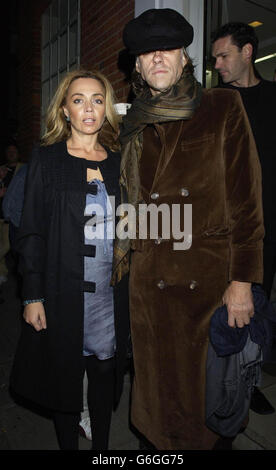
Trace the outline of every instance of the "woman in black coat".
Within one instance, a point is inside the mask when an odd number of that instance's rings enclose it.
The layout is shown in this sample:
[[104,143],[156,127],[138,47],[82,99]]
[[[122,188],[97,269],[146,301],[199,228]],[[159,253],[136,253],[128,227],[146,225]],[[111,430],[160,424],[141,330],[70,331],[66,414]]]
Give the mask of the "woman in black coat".
[[24,205],[17,247],[20,257],[19,269],[23,277],[24,322],[11,376],[11,388],[18,394],[53,411],[57,434],[61,449],[77,449],[79,415],[83,406],[83,377],[86,370],[88,378],[88,398],[94,449],[107,449],[112,409],[118,402],[122,389],[129,331],[127,285],[126,279],[112,288],[110,284],[112,265],[114,220],[116,208],[119,203],[119,187],[120,155],[117,150],[118,120],[113,104],[113,91],[107,79],[100,72],[74,71],[68,74],[60,84],[49,108],[47,116],[47,128],[41,145],[34,148],[27,176]]

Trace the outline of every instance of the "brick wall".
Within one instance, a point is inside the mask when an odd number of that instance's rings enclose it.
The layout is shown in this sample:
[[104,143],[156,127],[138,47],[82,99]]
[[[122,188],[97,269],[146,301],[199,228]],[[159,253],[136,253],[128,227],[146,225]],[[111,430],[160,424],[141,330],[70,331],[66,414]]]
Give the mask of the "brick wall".
[[92,67],[99,70],[106,75],[113,85],[117,98],[119,102],[125,102],[128,97],[130,89],[125,73],[121,70],[121,63],[124,68],[124,55],[118,56],[124,49],[122,38],[122,32],[125,24],[134,17],[135,0],[93,0],[81,0],[81,64],[90,68]]
[[17,75],[18,83],[18,142],[21,152],[23,160],[27,159],[34,142],[38,140],[40,136],[40,111],[41,89],[41,16],[43,12],[47,7],[49,0],[32,1],[28,0],[21,0],[18,3],[18,67]]
[[[124,60],[124,56],[119,55],[124,49],[122,38],[122,31],[125,24],[134,17],[135,0],[81,0],[81,43],[80,47],[81,55],[81,65],[90,68],[95,68],[103,72],[110,80],[115,90],[117,101],[121,102],[127,101],[130,90],[129,82],[126,80]],[[28,159],[33,143],[39,140],[40,136],[41,77],[41,17],[51,0],[19,0],[18,5],[18,116],[18,143],[24,160]],[[130,64],[127,57],[127,68]]]

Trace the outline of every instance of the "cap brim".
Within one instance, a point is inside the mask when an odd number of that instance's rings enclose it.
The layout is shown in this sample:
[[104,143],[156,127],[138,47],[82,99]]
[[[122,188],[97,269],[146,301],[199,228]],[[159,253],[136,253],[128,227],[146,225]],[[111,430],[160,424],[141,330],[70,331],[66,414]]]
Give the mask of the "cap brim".
[[152,52],[158,50],[171,50],[178,49],[184,47],[188,47],[188,45],[183,45],[183,41],[171,43],[162,44],[162,40],[161,42],[159,38],[156,42],[151,40],[150,43],[145,44],[145,45],[138,48],[133,48],[129,50],[130,53],[134,55],[140,55],[146,53]]

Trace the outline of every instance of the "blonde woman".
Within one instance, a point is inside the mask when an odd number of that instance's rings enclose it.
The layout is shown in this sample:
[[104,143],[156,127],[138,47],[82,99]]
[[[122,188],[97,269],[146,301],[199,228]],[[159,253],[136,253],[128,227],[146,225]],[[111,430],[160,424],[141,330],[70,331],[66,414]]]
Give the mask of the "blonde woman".
[[[107,449],[112,409],[118,402],[122,388],[128,335],[128,305],[126,280],[114,287],[110,286],[113,250],[113,213],[119,202],[119,179],[120,155],[117,142],[118,130],[118,118],[114,110],[113,90],[109,82],[101,73],[79,70],[68,74],[60,84],[49,108],[46,121],[46,131],[41,144],[33,150],[27,177],[25,199],[17,247],[20,255],[20,268],[23,278],[24,321],[11,378],[11,386],[16,393],[40,405],[52,410],[61,449],[78,449],[78,417],[83,408],[83,376],[86,371],[88,379],[88,404],[92,423],[93,449]],[[96,212],[97,222],[94,226],[95,207],[101,207],[100,215]]]

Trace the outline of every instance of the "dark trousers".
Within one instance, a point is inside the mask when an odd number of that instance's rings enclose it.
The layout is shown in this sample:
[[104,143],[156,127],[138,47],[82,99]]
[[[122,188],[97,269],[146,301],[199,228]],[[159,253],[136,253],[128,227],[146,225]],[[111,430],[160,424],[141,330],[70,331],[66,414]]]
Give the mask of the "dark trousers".
[[[92,440],[92,450],[107,450],[108,446],[110,426],[113,406],[114,388],[115,375],[114,366],[114,358],[103,360],[98,359],[94,356],[87,356],[85,359],[85,364],[88,380],[88,406],[91,420]],[[54,419],[58,441],[61,450],[78,450],[79,429],[78,426],[80,415],[68,413],[54,413]]]
[[270,297],[273,284],[273,281],[276,270],[276,243],[274,243],[264,242],[263,253],[264,275],[263,283],[263,287],[269,300]]
[[[276,270],[276,243],[266,242],[265,240],[263,250],[263,260],[264,270],[263,287],[267,295],[267,298],[270,299],[273,283],[274,278]],[[267,346],[264,350],[265,354],[264,362],[266,363],[271,361],[274,355],[276,340],[276,323],[271,323],[272,332],[271,330],[272,336],[272,340],[271,344]]]

